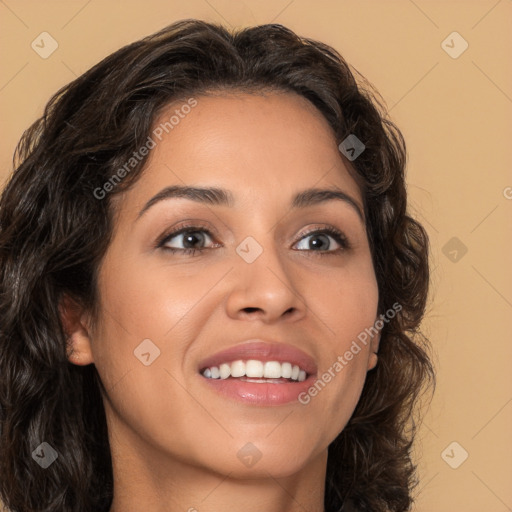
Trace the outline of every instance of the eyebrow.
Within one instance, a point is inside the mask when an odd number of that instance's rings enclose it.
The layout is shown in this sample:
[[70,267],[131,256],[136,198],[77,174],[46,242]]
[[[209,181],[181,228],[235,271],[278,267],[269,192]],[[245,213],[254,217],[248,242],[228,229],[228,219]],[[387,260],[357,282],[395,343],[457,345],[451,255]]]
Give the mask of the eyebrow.
[[[209,205],[224,206],[233,207],[235,202],[232,193],[228,190],[222,188],[185,186],[174,185],[165,188],[149,199],[137,216],[136,221],[140,219],[151,207],[160,201],[177,198],[182,198]],[[290,205],[292,209],[306,208],[330,201],[335,200],[344,202],[352,207],[356,211],[364,226],[365,222],[362,210],[357,201],[344,191],[336,188],[323,189],[315,188],[311,188],[298,192],[293,198]]]

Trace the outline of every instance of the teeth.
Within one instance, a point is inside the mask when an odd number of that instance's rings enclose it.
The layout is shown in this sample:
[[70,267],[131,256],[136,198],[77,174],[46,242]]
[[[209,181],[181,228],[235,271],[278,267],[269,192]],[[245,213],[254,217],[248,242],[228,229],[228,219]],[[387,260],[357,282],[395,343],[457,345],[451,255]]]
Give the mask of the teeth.
[[223,363],[225,364],[221,364],[219,368],[220,374],[220,378],[223,379],[227,379],[231,374],[231,368],[229,364]]
[[234,377],[240,377],[246,375],[246,366],[244,362],[242,361],[234,361],[231,365],[231,376]]
[[284,378],[291,378],[292,376],[292,367],[291,363],[282,363],[281,366],[281,376]]
[[263,377],[268,378],[281,378],[281,363],[273,361],[269,362],[265,362],[264,366]]
[[264,371],[262,362],[257,360],[250,360],[246,362],[245,375],[248,377],[255,378],[259,378],[263,377],[263,373]]
[[267,382],[263,379],[274,379],[285,378],[301,382],[306,379],[307,373],[297,365],[293,365],[288,362],[281,363],[276,361],[263,362],[258,360],[249,360],[247,361],[237,360],[230,363],[225,363],[205,369],[202,373],[204,377],[214,379],[226,379],[230,377],[246,377],[262,380],[258,382]]

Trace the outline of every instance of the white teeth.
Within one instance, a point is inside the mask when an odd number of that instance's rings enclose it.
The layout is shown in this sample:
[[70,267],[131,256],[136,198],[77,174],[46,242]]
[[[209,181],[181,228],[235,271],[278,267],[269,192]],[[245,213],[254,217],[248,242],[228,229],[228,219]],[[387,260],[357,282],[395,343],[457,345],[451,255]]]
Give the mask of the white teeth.
[[281,368],[281,376],[284,378],[291,378],[292,374],[292,367],[291,363],[282,363]]
[[255,360],[250,360],[246,362],[245,376],[253,378],[259,378],[263,377],[263,364],[261,361]]
[[264,366],[263,377],[268,378],[280,378],[281,376],[281,365],[279,362],[271,361],[269,362],[265,362]]
[[221,364],[219,368],[220,374],[220,378],[223,379],[227,379],[231,374],[231,368],[229,364],[225,363],[223,364]]
[[234,377],[240,377],[246,375],[246,364],[242,361],[238,360],[240,361],[235,361],[231,363],[231,376]]
[[214,366],[204,369],[202,373],[204,377],[214,379],[226,379],[230,377],[246,377],[254,379],[261,379],[254,382],[272,382],[263,379],[274,379],[285,378],[301,382],[305,380],[307,376],[306,371],[301,369],[298,365],[293,365],[288,362],[269,361],[265,362],[257,360],[237,360],[230,363],[223,363],[218,366]]

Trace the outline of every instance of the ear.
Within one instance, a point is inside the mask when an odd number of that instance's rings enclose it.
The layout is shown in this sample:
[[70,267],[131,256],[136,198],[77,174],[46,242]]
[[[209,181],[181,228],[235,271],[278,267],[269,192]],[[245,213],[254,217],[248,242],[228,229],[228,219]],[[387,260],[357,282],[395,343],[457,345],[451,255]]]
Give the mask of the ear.
[[370,345],[370,351],[368,360],[367,371],[371,370],[376,367],[378,360],[378,353],[381,336],[381,329],[379,329],[377,334],[374,334],[371,340]]
[[66,294],[59,303],[59,310],[62,324],[66,335],[68,359],[71,363],[82,366],[88,365],[94,362],[91,345],[90,329],[88,323],[88,317],[81,307],[72,299]]

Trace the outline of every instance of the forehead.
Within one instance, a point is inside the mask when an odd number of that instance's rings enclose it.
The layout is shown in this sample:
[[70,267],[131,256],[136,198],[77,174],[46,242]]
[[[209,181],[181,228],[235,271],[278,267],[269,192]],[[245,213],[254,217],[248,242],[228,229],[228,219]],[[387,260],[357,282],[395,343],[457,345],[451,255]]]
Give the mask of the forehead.
[[290,197],[298,190],[329,185],[340,187],[362,202],[361,192],[346,161],[338,149],[335,134],[324,116],[305,98],[295,93],[273,92],[269,93],[219,93],[204,95],[173,102],[162,110],[154,123],[151,136],[155,144],[150,153],[144,171],[135,188],[128,193],[138,204],[164,187],[172,185],[199,185],[233,190],[235,205],[262,204],[265,198]]

